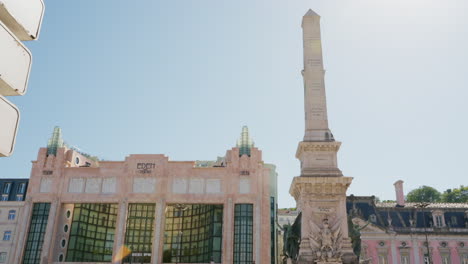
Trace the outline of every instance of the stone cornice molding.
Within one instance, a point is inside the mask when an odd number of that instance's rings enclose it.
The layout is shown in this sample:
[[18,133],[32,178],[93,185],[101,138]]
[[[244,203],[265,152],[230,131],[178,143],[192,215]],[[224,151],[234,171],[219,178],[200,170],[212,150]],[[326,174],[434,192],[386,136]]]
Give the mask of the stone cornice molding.
[[312,142],[303,141],[299,143],[298,148],[296,154],[296,158],[300,159],[300,158],[304,152],[338,152],[339,149],[342,143],[338,141],[334,141]]
[[294,177],[293,181],[290,188],[290,193],[297,201],[301,195],[315,195],[319,196],[336,195],[346,195],[346,191],[350,185],[352,181],[353,177]]

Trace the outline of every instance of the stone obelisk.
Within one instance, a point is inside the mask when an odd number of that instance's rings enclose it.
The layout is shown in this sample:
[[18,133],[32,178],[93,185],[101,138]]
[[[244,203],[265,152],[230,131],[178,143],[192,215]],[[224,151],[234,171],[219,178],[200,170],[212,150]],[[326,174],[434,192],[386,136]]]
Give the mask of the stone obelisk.
[[352,181],[352,177],[344,177],[337,165],[337,153],[342,143],[335,140],[328,126],[328,122],[324,78],[325,72],[323,65],[320,26],[320,16],[310,9],[303,18],[302,23],[303,32],[304,66],[302,73],[304,81],[305,133],[303,141],[299,143],[296,156],[301,161],[301,175],[294,178],[290,188],[290,193],[296,200],[298,209],[301,213],[301,239],[298,260],[298,264],[315,263],[321,264],[328,263],[356,263],[356,258],[353,253],[348,233],[346,206],[346,191]]

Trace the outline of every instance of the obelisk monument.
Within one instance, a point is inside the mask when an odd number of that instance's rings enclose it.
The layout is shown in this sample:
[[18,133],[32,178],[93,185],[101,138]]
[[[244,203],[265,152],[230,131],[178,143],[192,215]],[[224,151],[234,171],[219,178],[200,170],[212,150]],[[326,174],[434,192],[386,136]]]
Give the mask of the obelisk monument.
[[301,175],[294,178],[290,188],[290,193],[296,200],[298,209],[301,214],[301,240],[297,264],[356,263],[356,257],[353,253],[348,233],[346,206],[346,191],[352,181],[352,177],[344,177],[337,164],[337,153],[342,143],[335,140],[328,126],[327,110],[324,79],[325,71],[323,67],[323,62],[320,27],[320,16],[310,9],[304,16],[302,22],[304,58],[304,68],[302,72],[304,83],[305,133],[303,141],[299,143],[296,155],[301,164]]

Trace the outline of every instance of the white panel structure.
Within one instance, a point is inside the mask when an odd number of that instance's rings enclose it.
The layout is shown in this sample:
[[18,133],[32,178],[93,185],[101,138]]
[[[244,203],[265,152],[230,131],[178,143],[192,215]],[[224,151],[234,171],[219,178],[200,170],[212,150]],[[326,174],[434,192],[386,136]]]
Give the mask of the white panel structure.
[[20,116],[18,108],[13,104],[0,95],[0,128],[1,126],[0,133],[0,157],[9,156],[13,153]]
[[24,95],[26,92],[32,60],[31,52],[26,48],[2,22],[0,22],[0,95],[6,96],[17,95]]
[[42,0],[0,0],[0,19],[21,41],[33,40],[38,38],[45,8]]

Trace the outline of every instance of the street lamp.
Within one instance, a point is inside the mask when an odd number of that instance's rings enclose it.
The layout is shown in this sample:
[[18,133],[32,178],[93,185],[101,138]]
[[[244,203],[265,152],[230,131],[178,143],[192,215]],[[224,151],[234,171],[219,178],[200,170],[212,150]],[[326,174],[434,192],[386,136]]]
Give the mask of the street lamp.
[[425,238],[425,243],[428,259],[428,264],[432,264],[432,262],[429,245],[427,232],[426,227],[426,222],[424,213],[423,208],[425,208],[429,206],[431,204],[427,202],[421,202],[416,204],[415,203],[415,207],[421,209],[421,210],[423,217],[423,222]]
[[180,262],[181,255],[183,231],[182,232],[183,223],[182,212],[187,210],[188,208],[188,206],[184,204],[176,204],[172,206],[179,211],[179,216],[181,219],[180,227],[179,232],[179,247],[177,252],[176,263],[177,264]]

